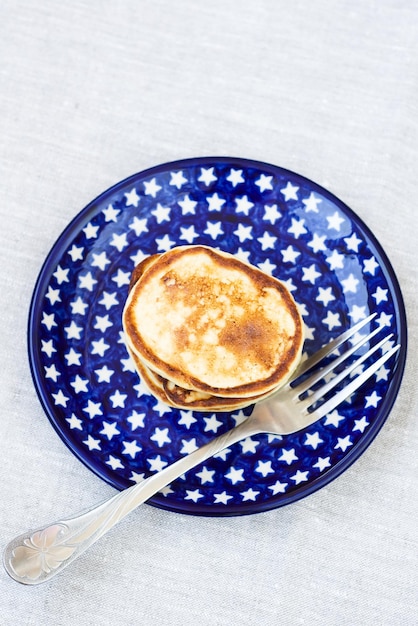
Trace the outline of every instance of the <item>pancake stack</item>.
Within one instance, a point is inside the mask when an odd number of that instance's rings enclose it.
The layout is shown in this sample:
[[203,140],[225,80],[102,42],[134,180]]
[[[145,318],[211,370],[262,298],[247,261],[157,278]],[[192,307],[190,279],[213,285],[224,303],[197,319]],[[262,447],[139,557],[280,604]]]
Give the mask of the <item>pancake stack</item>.
[[123,312],[123,325],[126,344],[140,377],[158,399],[173,407],[203,411],[230,411],[250,405],[272,394],[287,381],[300,361],[303,343],[303,323],[297,306],[291,294],[283,283],[229,254],[204,246],[178,246],[167,252],[148,257],[136,267],[132,275],[129,293]]

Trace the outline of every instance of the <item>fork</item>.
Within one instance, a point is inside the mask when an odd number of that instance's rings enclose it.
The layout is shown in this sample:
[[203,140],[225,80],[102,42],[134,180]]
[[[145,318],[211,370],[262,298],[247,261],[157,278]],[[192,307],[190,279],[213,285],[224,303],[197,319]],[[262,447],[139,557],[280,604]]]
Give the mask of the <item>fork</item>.
[[[300,364],[291,380],[271,397],[258,403],[250,416],[235,427],[142,481],[124,490],[97,506],[72,518],[61,520],[34,531],[27,532],[13,539],[6,547],[4,553],[4,566],[9,575],[15,580],[23,584],[34,585],[48,580],[68,565],[134,509],[181,475],[224,449],[245,438],[263,433],[287,435],[306,428],[327,415],[358,389],[396,353],[401,345],[390,346],[389,341],[393,335],[388,335],[365,351],[344,369],[340,369],[341,364],[367,344],[382,330],[381,325],[365,336],[359,335],[351,347],[329,361],[329,357],[372,320],[377,314],[373,314],[359,322]],[[382,355],[364,370],[360,366],[382,347]],[[343,380],[351,376],[351,380],[341,388],[330,394]],[[308,375],[309,371],[323,362],[323,366]]]

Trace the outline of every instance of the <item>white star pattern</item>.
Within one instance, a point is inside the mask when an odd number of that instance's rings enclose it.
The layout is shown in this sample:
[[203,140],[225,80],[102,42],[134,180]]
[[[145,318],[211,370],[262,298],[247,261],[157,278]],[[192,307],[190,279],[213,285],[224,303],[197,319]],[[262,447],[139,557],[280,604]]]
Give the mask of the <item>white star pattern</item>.
[[151,210],[151,214],[155,216],[156,219],[158,224],[160,224],[166,221],[169,222],[170,220],[171,207],[165,207],[158,203],[156,209],[152,211]]
[[252,239],[252,226],[244,226],[243,224],[239,224],[238,228],[234,232],[234,233],[239,239],[240,243],[242,243],[249,239]]
[[330,271],[334,271],[338,269],[343,269],[344,265],[344,255],[343,255],[339,253],[334,249],[332,253],[328,255],[326,260],[330,267]]
[[336,445],[335,444],[335,449],[341,449],[344,453],[350,446],[354,445],[353,444],[349,435],[343,438],[338,437],[338,441]]
[[157,178],[153,178],[151,181],[145,182],[144,181],[145,195],[149,195],[155,198],[157,194],[162,188],[161,186],[157,184],[156,179]]
[[115,471],[118,469],[123,469],[124,467],[120,460],[112,455],[109,455],[109,459],[105,462]]
[[272,275],[274,271],[277,267],[277,265],[271,263],[269,259],[266,259],[263,263],[259,263],[258,266],[265,274],[269,274]]
[[208,210],[211,211],[221,211],[224,204],[225,204],[226,200],[218,195],[218,193],[215,193],[211,196],[207,196]]
[[50,304],[53,305],[61,301],[60,295],[60,290],[58,289],[54,289],[50,286],[49,285],[48,290],[48,291],[45,297],[49,300]]
[[282,482],[278,480],[274,483],[275,484],[269,486],[270,491],[271,489],[272,495],[282,494],[280,493],[285,493],[288,483]]
[[94,287],[97,283],[98,281],[94,279],[91,272],[87,272],[86,274],[79,277],[79,284],[80,288],[85,289],[86,289],[91,292],[92,292]]
[[73,319],[69,326],[64,328],[65,331],[68,339],[80,339],[83,328],[77,325]]
[[340,415],[337,410],[334,410],[327,415],[325,421],[325,426],[331,425],[335,427],[336,428],[338,428],[340,422],[344,420],[344,416]]
[[283,450],[281,455],[278,459],[279,461],[283,461],[288,465],[292,464],[293,462],[298,460],[298,456],[295,453],[295,449],[293,448],[291,449],[285,449]]
[[386,302],[388,299],[388,289],[383,289],[379,286],[378,285],[376,290],[372,295],[376,302],[376,306],[382,302]]
[[190,429],[191,425],[197,421],[192,412],[190,411],[180,411],[181,417],[178,422],[179,425],[184,426],[188,429]]
[[136,455],[142,450],[142,446],[138,446],[137,441],[134,440],[130,441],[124,441],[123,443],[124,449],[122,450],[122,454],[128,455],[133,459],[135,459]]
[[53,342],[52,340],[44,341],[46,340],[41,340],[41,351],[45,353],[50,359],[54,353],[57,352],[56,348],[54,347]]
[[254,440],[250,437],[247,437],[247,438],[241,441],[240,444],[242,451],[243,454],[248,453],[255,453],[256,449],[259,444],[259,442]]
[[341,280],[342,286],[343,284],[343,289],[344,293],[356,293],[358,284],[359,284],[359,281],[351,272],[347,279]]
[[366,317],[366,307],[364,306],[359,307],[358,305],[353,305],[353,306],[352,310],[348,313],[351,319],[354,324],[363,319]]
[[261,238],[256,239],[260,242],[262,250],[274,249],[276,241],[277,241],[277,237],[270,235],[266,230]]
[[242,173],[243,175],[243,170],[239,169],[236,169],[238,170],[232,168],[229,175],[226,179],[227,180],[231,183],[233,187],[235,187],[241,183],[245,182]]
[[295,250],[292,245],[289,245],[286,249],[281,251],[281,253],[283,258],[283,262],[288,263],[295,263],[297,258],[302,254],[299,251]]
[[59,265],[58,265],[56,270],[53,274],[57,281],[58,285],[60,285],[63,283],[69,282],[68,273],[69,275],[69,269],[64,269]]
[[83,260],[83,255],[84,249],[83,247],[79,247],[74,244],[73,244],[71,248],[68,252],[68,253],[71,257],[73,263],[79,260]]
[[57,326],[54,313],[48,314],[47,315],[44,311],[43,314],[41,324],[44,324],[46,328],[50,331],[55,326]]
[[290,476],[290,479],[294,481],[296,485],[307,481],[308,479],[309,472],[305,471],[297,470],[297,471],[294,475]]
[[109,398],[113,408],[124,408],[127,395],[122,393],[117,389],[116,390]]
[[125,196],[126,206],[132,206],[137,207],[140,199],[137,193],[135,188],[134,188],[129,192],[125,193]]
[[263,220],[268,221],[273,225],[277,222],[278,219],[282,217],[282,215],[278,209],[277,204],[272,204],[274,205],[265,205],[264,210],[264,215]]
[[55,405],[58,406],[63,406],[65,409],[70,398],[64,394],[62,390],[59,390],[56,394],[52,393],[52,396],[54,400]]
[[179,200],[178,203],[182,210],[182,214],[185,215],[190,214],[194,215],[196,211],[196,207],[198,203],[190,198],[189,195],[186,195],[183,200]]
[[204,417],[203,419],[205,423],[205,426],[204,431],[207,432],[212,432],[216,433],[221,426],[222,426],[222,422],[221,421],[217,419],[216,414],[212,414],[209,418]]
[[216,238],[224,234],[224,232],[222,228],[222,223],[220,222],[209,222],[209,220],[206,224],[206,228],[203,232],[206,234],[210,235],[213,240],[218,239]]
[[177,172],[172,172],[171,174],[171,178],[169,184],[174,186],[178,189],[181,189],[182,186],[188,182],[186,177],[184,176],[183,171],[179,171]]
[[274,469],[272,468],[272,464],[270,460],[266,461],[258,461],[258,463],[254,471],[259,473],[264,477],[268,476],[269,474],[274,473]]
[[188,227],[181,227],[181,234],[179,238],[184,241],[185,241],[190,244],[192,244],[196,238],[199,238],[199,234],[196,231],[194,225],[192,225]]
[[321,276],[320,272],[318,272],[317,273],[315,264],[312,264],[311,266],[307,268],[303,267],[302,269],[303,273],[302,280],[310,282],[311,284],[315,284],[316,280]]
[[249,201],[247,196],[246,195],[236,199],[236,209],[237,213],[242,213],[247,216],[249,215],[250,209],[254,207],[254,203],[253,203]]
[[164,428],[162,429],[158,427],[157,426],[154,433],[155,434],[150,437],[151,440],[156,442],[159,447],[163,447],[166,444],[171,442],[171,439],[168,434],[169,430],[168,428]]
[[197,180],[204,183],[205,186],[209,186],[214,182],[218,179],[217,178],[214,174],[214,169],[215,168],[212,167],[208,168],[201,168],[201,172],[199,177]]
[[273,178],[273,176],[268,176],[264,174],[261,174],[259,179],[255,181],[255,186],[256,184],[259,188],[261,193],[267,190],[272,190],[273,188],[272,182]]
[[136,236],[139,237],[140,235],[148,232],[147,221],[146,219],[140,219],[136,216],[135,215],[133,221],[129,224],[129,228],[134,231]]
[[203,467],[201,471],[196,473],[196,476],[200,479],[202,484],[208,483],[212,483],[215,472],[214,470],[210,470],[206,467]]
[[233,467],[231,467],[229,471],[225,474],[225,478],[226,478],[231,481],[231,482],[234,486],[236,483],[244,481],[243,473],[243,469],[237,469]]
[[223,493],[215,493],[214,496],[214,503],[217,504],[222,504],[227,505],[229,500],[233,499],[233,495],[228,495],[226,491],[221,492]]
[[120,210],[115,209],[112,205],[113,204],[109,204],[102,212],[105,218],[105,222],[112,222],[116,223],[118,217],[120,213]]
[[362,242],[362,240],[358,238],[358,237],[354,231],[351,236],[344,239],[345,244],[346,242],[347,249],[352,251],[356,253],[359,251],[359,247]]
[[110,327],[112,327],[113,323],[112,323],[109,318],[109,314],[104,316],[96,316],[95,321],[94,328],[95,328],[99,330],[103,333]]
[[382,398],[378,395],[376,391],[374,390],[371,395],[366,396],[366,401],[365,408],[370,407],[372,407],[377,408],[377,407],[379,403]]
[[117,285],[119,289],[125,285],[129,285],[130,281],[130,274],[127,272],[122,271],[119,267],[118,271],[115,276],[112,277],[112,279]]
[[88,392],[88,379],[82,378],[77,374],[73,381],[70,383],[74,390],[77,394],[81,392],[86,393]]
[[73,413],[70,418],[66,418],[67,423],[68,422],[70,429],[74,429],[82,431],[83,429],[82,423],[83,423],[81,419],[80,419]]
[[156,240],[158,247],[158,251],[161,252],[165,252],[169,250],[175,245],[175,241],[170,239],[168,235],[164,235],[164,237],[162,238],[157,238]]
[[88,413],[90,419],[93,419],[94,417],[102,415],[103,413],[100,402],[93,402],[93,401],[89,399],[87,405],[82,409],[87,413]]
[[99,339],[101,340],[91,342],[91,354],[95,355],[96,354],[102,357],[103,357],[106,351],[110,348],[109,344],[106,344],[103,338]]
[[363,433],[369,424],[369,423],[364,415],[361,419],[359,419],[355,420],[355,425],[353,429],[353,433],[355,431],[359,431]]
[[332,330],[334,328],[341,326],[341,322],[339,313],[334,313],[328,310],[327,315],[323,320],[323,323],[327,325],[328,326],[328,330]]
[[68,353],[64,355],[67,362],[68,367],[73,365],[80,366],[81,364],[81,353],[75,351],[74,348],[71,348]]
[[111,240],[109,245],[113,246],[119,251],[117,252],[122,252],[125,247],[128,246],[127,236],[126,233],[124,233],[118,234],[114,233]]
[[86,239],[95,239],[97,236],[99,228],[99,226],[96,226],[90,223],[84,228],[83,227],[83,231],[85,235]]
[[158,472],[165,468],[166,467],[168,463],[162,459],[161,455],[157,455],[157,456],[153,458],[147,459],[149,466],[151,472]]
[[333,229],[337,231],[340,231],[340,227],[344,222],[344,217],[343,219],[337,211],[333,214],[333,215],[326,218],[328,222],[328,227],[329,229]]
[[326,249],[325,241],[326,237],[325,235],[319,236],[316,232],[315,234],[314,232],[312,240],[306,244],[313,249],[312,250],[316,253],[320,251],[325,251]]
[[314,449],[316,450],[317,448],[323,441],[320,437],[318,432],[315,432],[311,434],[307,433],[305,441],[305,445],[310,446]]
[[325,288],[319,287],[318,290],[318,295],[316,299],[316,300],[320,302],[326,307],[327,307],[330,302],[336,299],[332,292],[332,288],[330,287]]
[[243,501],[255,501],[257,497],[260,493],[260,491],[257,491],[252,488],[249,488],[249,489],[243,492],[241,492],[241,495],[243,499]]
[[319,211],[318,205],[323,201],[319,198],[315,196],[314,192],[311,192],[308,198],[303,200],[302,201],[305,206],[306,213],[307,212],[311,212],[318,213]]
[[114,370],[109,369],[107,365],[105,365],[101,368],[95,370],[95,374],[96,374],[98,382],[101,383],[110,383],[110,380],[113,374],[114,374]]
[[292,185],[289,181],[288,181],[285,188],[280,189],[280,191],[283,195],[286,202],[290,200],[298,200],[298,196],[297,193],[300,187]]
[[183,454],[189,454],[195,451],[198,447],[196,443],[196,440],[197,439],[193,438],[189,440],[182,439],[182,448],[180,449],[180,453]]
[[294,218],[292,218],[292,224],[290,228],[288,229],[288,233],[290,233],[294,235],[297,240],[300,236],[307,233],[308,232],[304,225],[305,224],[305,220],[304,219],[298,220]]
[[318,468],[320,472],[324,471],[326,468],[331,467],[330,458],[331,457],[324,457],[326,458],[319,457],[317,461],[317,462],[312,466]]
[[187,494],[185,498],[187,500],[191,500],[196,503],[199,499],[204,497],[197,488],[196,490],[186,490],[186,494]]
[[101,450],[100,441],[101,440],[95,439],[89,434],[87,439],[82,442],[88,447],[90,451],[95,450]]
[[135,410],[133,410],[131,414],[127,419],[128,423],[129,421],[131,425],[131,430],[134,431],[138,428],[144,428],[145,413],[139,413]]
[[102,430],[99,432],[108,438],[109,441],[113,439],[113,437],[119,435],[120,431],[117,427],[117,426],[116,422],[109,422],[103,421],[102,424]]
[[105,267],[110,264],[110,260],[109,260],[105,251],[104,251],[99,254],[92,253],[92,257],[93,255],[92,267],[97,267],[103,271],[107,268]]

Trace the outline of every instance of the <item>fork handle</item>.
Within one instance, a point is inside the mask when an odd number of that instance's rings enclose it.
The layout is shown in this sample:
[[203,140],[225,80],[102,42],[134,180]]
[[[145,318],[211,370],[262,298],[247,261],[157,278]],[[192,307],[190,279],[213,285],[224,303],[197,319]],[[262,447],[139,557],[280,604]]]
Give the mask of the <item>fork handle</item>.
[[258,432],[251,420],[247,419],[236,427],[223,434],[144,480],[124,490],[97,506],[72,518],[55,522],[37,530],[24,533],[13,539],[6,547],[4,553],[4,566],[9,575],[18,582],[29,585],[34,585],[47,581],[77,558],[115,525],[138,506],[181,475],[231,445]]

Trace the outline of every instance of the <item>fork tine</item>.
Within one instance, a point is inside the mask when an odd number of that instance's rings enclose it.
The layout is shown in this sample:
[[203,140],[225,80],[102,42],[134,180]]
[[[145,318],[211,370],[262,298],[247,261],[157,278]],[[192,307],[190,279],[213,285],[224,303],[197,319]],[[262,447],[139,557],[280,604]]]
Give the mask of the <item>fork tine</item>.
[[300,376],[316,365],[335,350],[347,340],[354,335],[369,322],[376,317],[377,313],[375,312],[370,315],[345,331],[340,335],[331,341],[300,364],[291,380],[295,380]]
[[347,377],[360,365],[380,348],[388,341],[390,340],[394,333],[391,334],[386,336],[380,341],[374,345],[366,352],[340,372],[334,377],[310,395],[309,398],[311,404],[323,397],[343,380]]
[[[310,388],[325,377],[329,373],[334,370],[350,356],[382,330],[381,325],[369,334],[363,337],[355,344],[338,357],[334,359],[329,363],[312,374],[302,382],[294,386],[293,388],[297,393],[299,395]],[[383,343],[389,339],[392,335],[392,334],[383,339]],[[362,362],[360,359],[356,364],[356,366]]]
[[[334,409],[353,393],[357,390],[375,373],[379,370],[381,366],[385,363],[400,349],[400,345],[397,344],[361,373],[337,393],[312,412],[311,415],[317,419],[321,418]],[[375,345],[366,355],[370,356],[371,352],[377,349]],[[385,343],[388,338],[379,343]],[[354,365],[358,366],[358,361]],[[379,348],[381,346],[377,344]]]

